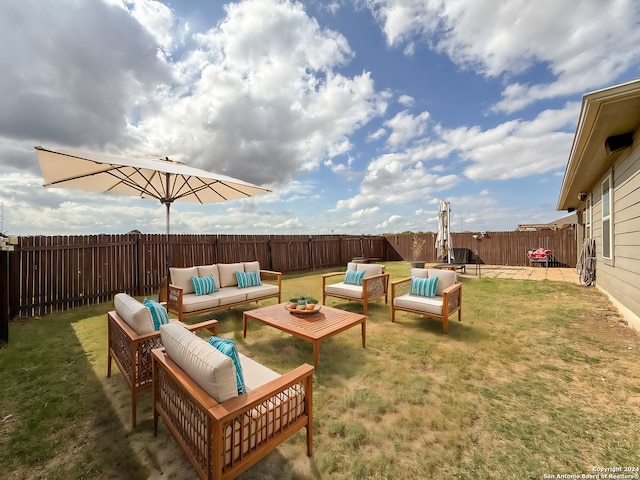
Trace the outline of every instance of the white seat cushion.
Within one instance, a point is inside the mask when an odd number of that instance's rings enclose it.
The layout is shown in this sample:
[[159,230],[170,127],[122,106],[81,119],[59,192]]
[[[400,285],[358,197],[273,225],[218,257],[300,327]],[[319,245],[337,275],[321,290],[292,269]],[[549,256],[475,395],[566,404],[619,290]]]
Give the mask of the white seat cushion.
[[267,383],[280,377],[280,375],[259,363],[241,353],[239,353],[244,379],[246,389],[249,391],[253,390]]
[[234,287],[225,287],[215,292],[208,295],[218,300],[220,306],[227,305],[234,303],[242,302],[246,301],[247,297],[245,290],[248,289],[241,289],[236,286]]
[[214,308],[219,305],[219,299],[213,296],[214,294],[199,295],[191,294],[183,295],[183,312],[188,313],[197,311],[205,309]]
[[439,296],[433,297],[425,297],[408,294],[393,298],[394,306],[437,315],[442,316],[443,312],[443,298]]
[[182,326],[174,323],[170,323],[162,326],[160,330],[163,344],[167,354],[190,378],[219,403],[238,396],[237,392],[236,373],[233,361],[230,357],[222,353],[207,342]]
[[250,300],[270,295],[278,295],[279,290],[277,285],[263,284],[262,285],[250,287],[243,288],[242,290],[246,295],[246,299]]
[[338,283],[332,284],[325,286],[325,292],[329,294],[333,294],[356,299],[363,299],[363,287],[359,285],[346,284],[342,282]]
[[132,297],[125,293],[117,293],[114,298],[114,307],[116,312],[137,334],[141,335],[155,331],[153,320],[150,309]]

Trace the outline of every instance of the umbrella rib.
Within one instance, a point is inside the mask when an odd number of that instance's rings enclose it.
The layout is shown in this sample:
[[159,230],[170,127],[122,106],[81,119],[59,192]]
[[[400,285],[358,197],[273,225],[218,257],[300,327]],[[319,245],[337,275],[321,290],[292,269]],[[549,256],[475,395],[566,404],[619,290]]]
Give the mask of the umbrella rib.
[[[142,173],[142,169],[138,168],[134,168],[133,172],[129,176],[119,169],[114,170],[122,175],[122,176],[117,175],[114,171],[109,170],[105,172],[120,181],[118,183],[124,184],[139,192],[142,195],[146,194],[161,201],[163,197],[162,194],[151,182],[157,172],[155,170],[149,179]],[[146,182],[144,186],[143,186],[131,179],[134,174],[139,174]],[[106,190],[109,191],[113,190],[119,184],[115,184]]]
[[46,187],[64,183],[67,182],[89,177],[105,173],[110,174],[113,167],[114,166],[110,166],[110,167],[100,171],[92,172],[89,174],[85,174],[68,177],[63,178],[59,180],[52,181],[44,185]]
[[[187,185],[189,188],[189,190],[183,194],[177,195],[172,198],[177,199],[181,198],[184,196],[193,194],[197,198],[199,203],[204,204],[204,201],[198,196],[198,192],[209,189],[217,195],[221,199],[225,201],[230,199],[220,194],[216,189],[211,187],[216,184],[220,184],[224,185],[228,188],[237,192],[245,197],[251,196],[240,189],[233,186],[229,184],[216,179],[209,182],[202,182],[204,184],[196,187],[191,185],[188,179],[181,177],[184,180],[182,186]],[[178,182],[176,177],[174,184]]]
[[[58,186],[64,188],[65,184],[74,182],[86,178],[90,178],[102,175],[108,175],[116,181],[101,191],[118,193],[131,194],[135,192],[141,197],[147,196],[158,200],[163,203],[168,204],[185,197],[192,196],[200,204],[218,201],[226,201],[235,198],[233,193],[229,195],[223,195],[216,189],[216,185],[222,185],[230,191],[238,194],[238,198],[246,198],[267,190],[255,185],[247,185],[248,191],[244,190],[242,184],[228,183],[222,179],[203,177],[165,172],[157,169],[149,169],[138,166],[104,162],[62,152],[54,152],[37,146],[36,150],[41,150],[81,160],[85,160],[104,167],[92,172],[68,177],[50,182],[43,186],[47,187]],[[206,191],[211,191],[215,197],[204,196],[201,194]],[[134,192],[120,191],[119,186],[129,188]],[[149,174],[145,174],[148,170]]]

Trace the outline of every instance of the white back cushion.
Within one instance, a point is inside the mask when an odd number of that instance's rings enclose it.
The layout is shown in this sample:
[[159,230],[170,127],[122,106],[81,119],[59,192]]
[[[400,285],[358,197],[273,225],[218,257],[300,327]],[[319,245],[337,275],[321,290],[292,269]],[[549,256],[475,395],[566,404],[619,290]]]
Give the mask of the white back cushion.
[[429,278],[438,277],[438,281],[437,285],[436,294],[438,296],[442,296],[444,290],[449,287],[457,283],[457,274],[455,271],[435,269],[427,269]]
[[383,273],[384,265],[374,264],[365,264],[359,263],[361,264],[357,264],[357,271],[365,271],[364,279],[366,278]]
[[117,314],[139,335],[149,333],[154,331],[154,325],[150,310],[144,305],[132,297],[125,293],[117,293],[114,298],[114,307]]
[[181,268],[175,267],[170,267],[171,284],[175,285],[183,289],[183,294],[195,293],[194,292],[193,284],[191,280],[192,277],[198,277],[198,267],[185,267]]
[[162,341],[168,356],[193,380],[205,391],[218,402],[222,403],[229,399],[237,396],[237,389],[235,367],[232,359],[215,348],[204,340],[177,323],[169,323],[160,328]]
[[258,261],[255,261],[251,262],[243,262],[244,268],[244,272],[256,271],[260,271],[260,266]]
[[428,269],[424,268],[412,268],[411,271],[411,276],[413,276],[421,278],[428,278]]
[[231,264],[218,264],[218,269],[220,273],[220,277],[221,287],[237,286],[237,278],[235,274],[236,271],[245,272],[243,263],[233,263]]
[[198,266],[198,277],[205,277],[211,274],[213,275],[215,284],[217,289],[221,287],[219,270],[217,265],[213,264],[213,265],[202,266]]

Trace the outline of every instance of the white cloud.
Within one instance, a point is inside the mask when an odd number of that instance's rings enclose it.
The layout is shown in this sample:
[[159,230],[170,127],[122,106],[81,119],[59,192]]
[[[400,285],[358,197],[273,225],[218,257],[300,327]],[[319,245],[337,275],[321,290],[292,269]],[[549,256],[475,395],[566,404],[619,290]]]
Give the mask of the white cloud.
[[374,227],[379,231],[397,231],[399,226],[402,225],[403,220],[402,216],[396,215],[392,215]]
[[392,146],[397,146],[406,144],[416,137],[420,136],[425,132],[427,125],[427,121],[429,117],[429,112],[423,112],[415,117],[406,111],[402,111],[390,119],[384,122],[385,127],[391,130],[387,143]]
[[147,139],[148,149],[154,151],[183,152],[194,165],[261,184],[281,183],[301,172],[315,170],[324,160],[348,152],[352,147],[348,137],[375,116],[381,115],[386,108],[386,100],[375,91],[368,72],[349,78],[335,72],[333,68],[347,63],[353,55],[346,40],[341,34],[320,28],[317,22],[306,15],[301,4],[280,2],[273,0],[248,0],[242,3],[226,5],[227,17],[215,28],[198,36],[201,47],[180,64],[185,79],[194,82],[184,95],[165,98],[158,113],[140,121],[135,130],[140,137]]
[[562,128],[575,122],[579,111],[579,104],[573,102],[566,105],[564,109],[542,111],[533,121],[521,121],[513,120],[483,131],[478,127],[463,127],[456,129],[439,131],[441,136],[458,154],[461,158],[471,163],[463,170],[466,176],[475,180],[484,179],[503,180],[543,174],[563,167],[566,163],[567,153],[570,148],[574,133],[563,132]]
[[536,101],[566,96],[609,84],[640,61],[640,50],[636,47],[640,41],[640,3],[634,0],[574,0],[568,1],[546,0],[512,0],[508,2],[501,0],[366,0],[367,5],[381,24],[389,45],[396,46],[405,43],[411,53],[414,49],[414,43],[421,41],[446,54],[462,68],[471,69],[490,77],[504,76],[508,81],[537,65],[545,65],[552,80],[532,84],[510,83],[504,89],[501,100],[493,108],[498,111],[514,112]]
[[301,228],[305,225],[297,218],[293,218],[295,219],[288,219],[285,221],[277,225],[276,226],[277,229],[289,230],[299,228]]
[[369,135],[368,134],[367,140],[372,141],[378,140],[379,139],[386,135],[387,131],[387,130],[383,128],[379,128],[374,132]]
[[409,95],[403,94],[404,95],[400,95],[397,102],[406,107],[410,107],[414,105],[415,103],[415,99]]
[[154,38],[160,47],[164,57],[168,56],[175,48],[183,43],[185,38],[189,31],[188,25],[174,14],[170,8],[160,2],[153,0],[122,0],[124,4],[130,9],[131,16],[137,20]]
[[392,205],[411,204],[415,202],[421,202],[428,195],[451,188],[460,182],[460,178],[456,174],[440,175],[434,174],[427,170],[421,162],[411,162],[409,155],[398,153],[386,154],[371,162],[357,194],[350,198],[339,200],[336,205],[337,210],[371,208],[378,205]]

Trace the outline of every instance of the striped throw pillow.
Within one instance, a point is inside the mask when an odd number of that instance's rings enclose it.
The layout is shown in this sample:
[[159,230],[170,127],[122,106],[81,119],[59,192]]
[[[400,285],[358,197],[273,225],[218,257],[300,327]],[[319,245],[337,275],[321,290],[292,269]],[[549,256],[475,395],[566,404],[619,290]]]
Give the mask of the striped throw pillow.
[[428,297],[436,297],[436,292],[438,280],[438,277],[424,278],[412,276],[410,287],[410,294],[419,296]]
[[364,274],[365,276],[366,271],[362,271],[346,270],[344,284],[360,285],[361,286],[363,282]]
[[161,325],[169,323],[169,319],[167,311],[160,303],[145,298],[143,303],[150,311],[154,326],[154,330],[159,330]]
[[236,271],[235,273],[237,278],[238,286],[239,288],[243,288],[262,285],[260,277],[260,274],[258,270],[253,271],[245,272]]
[[243,373],[239,355],[237,350],[237,346],[233,340],[229,339],[212,336],[207,342],[222,353],[230,357],[235,365],[237,390],[239,395],[246,393],[246,389],[244,381]]
[[216,292],[218,290],[212,273],[204,277],[193,277],[191,278],[194,289],[195,295],[203,295]]

